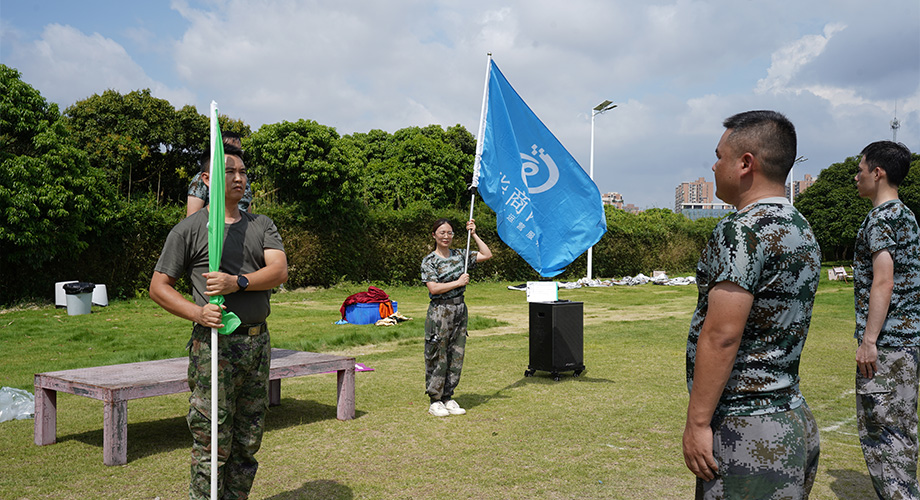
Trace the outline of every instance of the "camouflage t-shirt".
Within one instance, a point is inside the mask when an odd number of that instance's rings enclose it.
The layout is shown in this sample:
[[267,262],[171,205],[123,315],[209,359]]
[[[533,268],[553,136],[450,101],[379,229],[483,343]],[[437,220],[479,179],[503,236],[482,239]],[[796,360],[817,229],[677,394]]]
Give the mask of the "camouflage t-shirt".
[[820,264],[819,246],[808,223],[795,208],[782,198],[770,198],[750,205],[720,221],[703,251],[697,267],[698,303],[692,319],[687,343],[686,370],[688,389],[692,390],[697,342],[708,310],[708,296],[710,288],[723,281],[735,283],[753,294],[753,302],[730,377],[724,389],[715,415],[755,415],[775,413],[797,408],[805,401],[799,389],[798,370],[801,352],[808,332],[815,293],[819,282]]
[[[195,197],[205,201],[206,204],[209,200],[209,188],[207,184],[206,185],[201,177],[201,172],[199,172],[191,180],[188,190],[187,195]],[[250,205],[253,197],[251,185],[248,179],[245,187],[243,196],[238,203],[238,206],[241,211],[248,211]]]
[[866,325],[873,274],[872,257],[874,253],[887,248],[893,260],[894,280],[892,294],[887,316],[876,344],[883,347],[903,347],[920,345],[920,230],[914,214],[898,199],[881,204],[870,211],[860,227],[855,244],[853,269],[856,325],[854,336],[861,344]]
[[[436,252],[432,252],[425,257],[421,264],[421,281],[425,283],[430,282],[445,283],[457,280],[464,272],[464,251],[456,249],[450,249],[450,255],[446,258],[439,256]],[[435,295],[429,293],[430,299],[448,299],[462,296],[465,290],[465,285],[441,294]],[[476,266],[477,251],[469,251],[468,270]]]

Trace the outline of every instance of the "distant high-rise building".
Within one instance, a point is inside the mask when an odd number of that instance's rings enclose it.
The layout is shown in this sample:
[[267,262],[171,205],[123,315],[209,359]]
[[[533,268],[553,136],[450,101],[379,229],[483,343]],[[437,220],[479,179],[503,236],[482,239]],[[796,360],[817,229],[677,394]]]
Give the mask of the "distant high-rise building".
[[693,220],[703,217],[721,217],[734,211],[734,207],[717,200],[715,196],[714,184],[701,177],[695,182],[685,182],[677,186],[675,190],[675,212],[680,213]]
[[622,209],[628,213],[635,214],[637,214],[643,212],[643,209],[640,208],[631,203],[623,206]]
[[720,202],[715,203],[682,203],[679,213],[692,220],[694,220],[705,217],[714,217],[718,218],[729,214],[735,211],[734,206]]
[[701,176],[697,181],[691,182],[684,182],[677,186],[675,190],[675,199],[674,212],[681,213],[683,204],[696,204],[715,203],[713,183],[707,181]]
[[610,192],[602,195],[602,203],[605,205],[611,205],[618,209],[622,209],[624,202],[623,198],[621,194],[616,192]]
[[802,193],[807,189],[814,184],[815,180],[810,174],[804,174],[804,180],[800,181],[793,181],[789,184],[787,184],[785,189],[786,193],[786,198],[793,201]]
[[605,205],[609,205],[615,208],[623,210],[629,213],[637,214],[644,210],[632,204],[625,204],[622,195],[616,192],[609,192],[602,194],[602,203]]

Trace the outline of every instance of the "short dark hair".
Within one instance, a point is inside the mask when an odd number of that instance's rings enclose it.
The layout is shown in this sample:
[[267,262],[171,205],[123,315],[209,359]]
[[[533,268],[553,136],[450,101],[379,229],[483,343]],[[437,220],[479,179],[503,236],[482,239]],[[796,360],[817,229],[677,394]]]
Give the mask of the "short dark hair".
[[[225,156],[227,155],[236,156],[242,160],[243,150],[231,144],[227,144],[223,144],[224,152]],[[203,173],[209,172],[211,159],[210,156],[210,151],[204,153],[202,159],[201,163],[200,172]]]
[[451,219],[445,218],[439,218],[433,223],[432,228],[432,234],[434,234],[437,230],[439,228],[444,224],[448,224],[451,228],[451,232],[456,232],[456,227]]
[[789,119],[779,112],[766,110],[756,110],[736,114],[726,119],[723,123],[725,128],[731,130],[728,140],[733,146],[751,153],[757,158],[763,166],[763,172],[770,179],[776,182],[785,183],[788,174],[795,162],[797,143],[795,128]]
[[904,144],[891,141],[876,141],[866,146],[860,154],[865,160],[867,165],[871,171],[877,168],[883,169],[890,184],[896,187],[899,186],[908,173],[911,165],[911,152]]

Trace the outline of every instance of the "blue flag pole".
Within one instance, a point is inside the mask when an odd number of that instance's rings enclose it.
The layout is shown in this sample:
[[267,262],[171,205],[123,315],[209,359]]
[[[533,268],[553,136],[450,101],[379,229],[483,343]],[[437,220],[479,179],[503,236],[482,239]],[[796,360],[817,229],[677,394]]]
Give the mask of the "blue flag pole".
[[[480,167],[483,147],[483,136],[485,127],[488,96],[488,92],[491,68],[492,54],[488,52],[487,65],[487,69],[485,79],[483,96],[481,108],[481,116],[477,138],[476,149],[471,187],[471,199],[469,220],[473,220],[473,214],[476,195],[479,182]],[[464,274],[467,273],[468,267],[471,232],[469,229],[466,245],[466,250],[464,260]]]

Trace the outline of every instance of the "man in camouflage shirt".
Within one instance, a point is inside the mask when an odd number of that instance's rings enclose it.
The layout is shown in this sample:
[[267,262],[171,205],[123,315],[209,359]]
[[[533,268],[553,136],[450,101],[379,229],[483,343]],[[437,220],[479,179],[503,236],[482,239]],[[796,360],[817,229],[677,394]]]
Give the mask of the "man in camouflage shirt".
[[869,145],[863,150],[855,179],[859,196],[871,199],[874,208],[867,215],[858,232],[854,254],[855,337],[858,341],[856,385],[857,422],[861,444],[874,487],[880,499],[920,499],[917,477],[918,446],[917,442],[918,365],[918,351],[920,344],[920,229],[914,215],[898,198],[898,187],[909,171],[911,154],[904,145],[888,141],[879,141]]
[[697,268],[698,304],[691,323],[687,346],[687,380],[690,396],[682,447],[686,464],[697,477],[696,499],[808,498],[817,468],[819,448],[818,427],[799,389],[798,364],[809,326],[820,269],[819,247],[808,223],[785,197],[784,181],[796,158],[795,127],[783,115],[770,111],[752,111],[732,116],[723,123],[726,129],[716,149],[715,175],[717,196],[739,210],[719,222],[702,254]]

